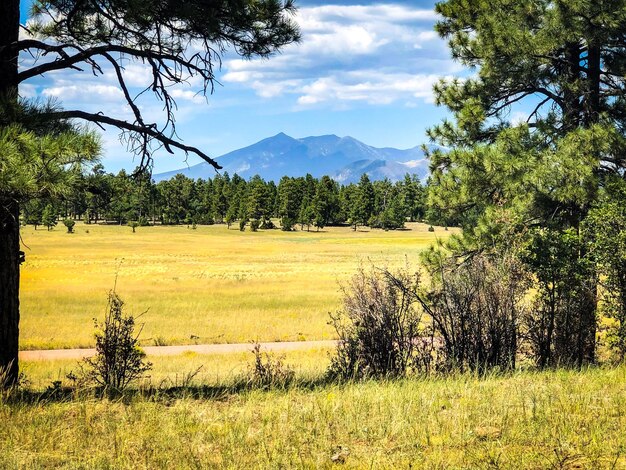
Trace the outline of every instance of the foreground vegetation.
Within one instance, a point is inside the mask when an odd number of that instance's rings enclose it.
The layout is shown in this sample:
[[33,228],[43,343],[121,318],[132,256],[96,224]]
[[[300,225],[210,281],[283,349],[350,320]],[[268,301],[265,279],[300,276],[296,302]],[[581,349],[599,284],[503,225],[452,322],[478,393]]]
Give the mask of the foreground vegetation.
[[340,306],[338,282],[351,278],[360,262],[395,265],[416,260],[419,252],[438,238],[446,238],[451,232],[438,227],[431,233],[424,224],[408,224],[410,231],[353,231],[349,228],[327,228],[321,233],[266,231],[255,233],[227,230],[225,225],[199,226],[194,230],[183,227],[140,227],[135,234],[129,227],[92,225],[78,223],[71,235],[60,229],[50,231],[25,228],[22,235],[26,247],[26,262],[22,267],[22,294],[21,349],[94,347],[92,319],[104,315],[107,291],[113,287],[117,275],[117,290],[135,315],[148,310],[138,321],[145,324],[141,337],[144,345],[247,342],[252,340],[273,341],[329,339],[334,335],[327,314]]
[[508,376],[492,376],[482,379],[466,375],[438,379],[367,382],[347,385],[297,384],[285,391],[225,393],[210,399],[193,398],[199,388],[176,394],[164,390],[150,395],[127,394],[119,399],[103,400],[80,396],[67,401],[42,400],[0,403],[0,467],[5,468],[271,468],[286,467],[324,468],[344,460],[348,468],[540,468],[626,468],[626,439],[622,431],[626,425],[626,368],[591,369],[580,372],[569,371],[521,372]]

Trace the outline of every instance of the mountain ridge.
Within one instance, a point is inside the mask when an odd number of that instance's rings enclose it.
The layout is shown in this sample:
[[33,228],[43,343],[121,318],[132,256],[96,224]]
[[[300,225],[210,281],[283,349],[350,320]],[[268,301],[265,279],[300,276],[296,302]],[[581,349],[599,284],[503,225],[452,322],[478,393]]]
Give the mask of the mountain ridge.
[[[216,158],[217,162],[231,175],[235,173],[246,179],[258,173],[263,179],[278,182],[283,176],[298,177],[308,173],[317,178],[327,175],[344,184],[358,181],[363,173],[367,173],[371,180],[389,179],[393,182],[403,178],[406,173],[417,175],[422,180],[428,175],[428,162],[422,149],[418,146],[404,150],[389,147],[377,148],[366,144],[350,136],[340,137],[334,134],[296,138],[281,132],[248,146],[227,153]],[[179,173],[194,179],[202,178],[206,179],[215,175],[214,168],[205,161],[193,166],[154,175],[155,182],[168,179]]]

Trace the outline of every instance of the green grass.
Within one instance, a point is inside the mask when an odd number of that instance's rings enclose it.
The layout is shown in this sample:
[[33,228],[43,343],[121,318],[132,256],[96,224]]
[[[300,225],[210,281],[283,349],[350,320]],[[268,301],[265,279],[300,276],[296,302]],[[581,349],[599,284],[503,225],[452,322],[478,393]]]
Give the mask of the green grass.
[[322,233],[265,231],[255,233],[227,230],[225,226],[202,226],[195,230],[184,227],[140,227],[134,235],[129,227],[76,224],[75,234],[67,234],[61,226],[50,232],[26,227],[22,231],[27,261],[22,268],[21,305],[21,349],[44,349],[94,346],[92,318],[104,316],[107,293],[117,282],[117,290],[134,315],[146,311],[141,320],[145,325],[142,335],[145,344],[230,343],[234,342],[332,339],[334,333],[328,323],[328,312],[337,310],[340,300],[338,282],[348,279],[362,263],[398,265],[407,259],[415,264],[419,252],[439,237],[444,238],[451,233],[438,228],[433,234],[423,224],[410,224],[407,231],[353,231],[349,228],[329,228]]
[[43,401],[13,403],[0,401],[0,468],[113,468],[117,469],[194,468],[330,468],[339,447],[346,449],[346,468],[564,468],[575,469],[626,468],[626,367],[614,369],[593,369],[582,372],[517,373],[511,376],[478,379],[468,376],[439,379],[320,386],[310,389],[296,387],[285,391],[239,393],[216,399],[176,398],[167,394],[145,397],[130,395],[117,400],[74,399],[66,402]]

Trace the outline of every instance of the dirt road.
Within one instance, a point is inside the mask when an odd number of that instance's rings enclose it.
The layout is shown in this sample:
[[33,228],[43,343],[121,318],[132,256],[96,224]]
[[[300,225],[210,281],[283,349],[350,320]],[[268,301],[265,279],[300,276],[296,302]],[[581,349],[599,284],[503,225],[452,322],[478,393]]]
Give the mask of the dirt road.
[[[236,344],[215,344],[193,345],[169,346],[154,346],[142,347],[148,356],[166,356],[179,355],[185,352],[191,351],[199,354],[215,354],[234,353],[251,351],[252,347],[252,343],[240,343]],[[44,350],[20,351],[19,356],[20,360],[32,361],[42,360],[78,359],[91,356],[95,354],[95,349],[58,349],[56,350]],[[300,350],[331,348],[336,345],[336,341],[332,340],[324,341],[275,342],[261,343],[261,347],[263,351],[277,351],[282,352]]]

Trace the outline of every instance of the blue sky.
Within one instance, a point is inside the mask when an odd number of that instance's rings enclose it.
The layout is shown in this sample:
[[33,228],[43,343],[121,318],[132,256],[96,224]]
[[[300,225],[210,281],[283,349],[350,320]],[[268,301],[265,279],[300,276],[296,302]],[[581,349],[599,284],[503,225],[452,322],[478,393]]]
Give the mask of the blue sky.
[[[425,130],[443,118],[446,112],[432,103],[432,84],[440,78],[464,74],[463,70],[450,60],[446,45],[432,30],[435,22],[434,1],[340,2],[333,3],[310,0],[300,0],[296,18],[302,29],[302,43],[286,47],[281,53],[267,60],[243,61],[230,53],[225,56],[222,68],[217,75],[220,84],[207,100],[195,94],[194,86],[178,88],[177,131],[185,143],[199,147],[212,156],[217,156],[281,132],[297,137],[326,134],[349,135],[373,146],[407,148],[426,143]],[[104,112],[122,118],[129,118],[111,72],[95,79],[89,72],[72,72],[54,73],[27,83],[21,89],[22,95],[52,97],[59,99],[65,108]],[[137,164],[119,142],[117,132],[110,128],[103,135],[105,146],[104,165],[110,172],[122,168],[131,169]],[[183,157],[161,152],[155,155],[155,173],[184,167]],[[146,74],[139,64],[126,67],[131,84],[137,87],[143,83]],[[145,115],[158,115],[161,109],[160,102],[143,100],[141,104]],[[191,165],[200,161],[197,157],[190,157],[187,164]]]

